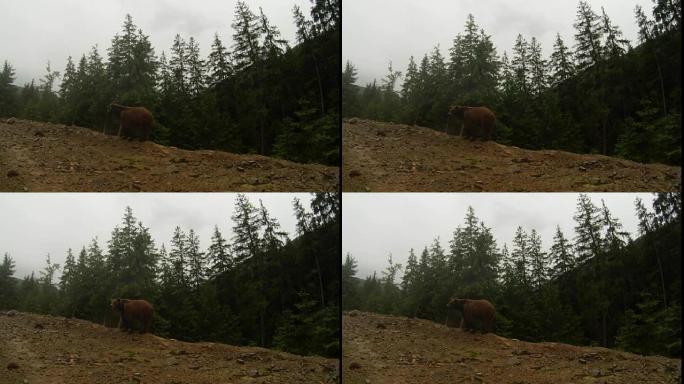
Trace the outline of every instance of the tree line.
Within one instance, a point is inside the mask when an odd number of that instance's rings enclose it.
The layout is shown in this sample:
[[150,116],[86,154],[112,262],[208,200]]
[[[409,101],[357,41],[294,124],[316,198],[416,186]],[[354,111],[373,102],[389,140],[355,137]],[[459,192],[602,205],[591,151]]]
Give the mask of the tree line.
[[[201,57],[198,43],[193,37],[185,38],[177,34],[168,52],[163,51],[157,56],[148,36],[135,25],[131,16],[126,15],[122,30],[113,37],[105,60],[96,46],[79,58],[68,57],[64,71],[58,71],[48,62],[45,76],[37,83],[33,80],[20,88],[14,86],[15,70],[6,60],[0,75],[0,116],[16,116],[29,119],[79,125],[116,134],[115,122],[107,113],[107,105],[115,100],[122,104],[145,106],[153,112],[156,121],[155,142],[191,149],[201,148],[218,149],[241,153],[247,152],[279,157],[301,162],[313,162],[332,165],[338,164],[339,140],[339,70],[340,0],[313,0],[308,19],[297,5],[292,9],[294,22],[297,28],[295,47],[286,41],[260,8],[258,14],[254,13],[245,1],[237,2],[232,24],[234,42],[230,50],[215,33],[209,57]],[[52,91],[61,76],[58,92]]]
[[458,327],[458,312],[452,314],[444,307],[453,294],[463,298],[485,298],[493,302],[497,310],[495,331],[498,335],[532,341],[557,341],[575,344],[588,344],[615,347],[642,354],[681,356],[681,195],[677,193],[658,193],[653,203],[653,210],[648,210],[640,199],[636,198],[635,207],[639,223],[638,238],[632,239],[603,202],[598,207],[587,195],[579,194],[574,220],[574,234],[570,238],[557,227],[552,245],[545,251],[537,230],[518,227],[510,246],[498,246],[490,227],[476,217],[473,209],[469,206],[463,223],[455,229],[446,250],[438,238],[419,252],[411,249],[405,266],[395,262],[390,254],[387,267],[379,277],[375,272],[363,280],[356,277],[357,262],[351,254],[346,255],[342,271],[342,303],[345,310],[355,309],[423,318],[442,323],[448,318]]
[[635,16],[639,29],[639,46],[633,47],[603,9],[597,14],[586,0],[579,2],[575,24],[574,46],[570,46],[557,34],[551,54],[545,58],[541,46],[535,37],[527,38],[519,33],[511,52],[498,55],[489,35],[476,24],[473,15],[468,15],[464,31],[456,36],[446,58],[438,45],[420,59],[411,56],[401,84],[402,73],[389,64],[387,74],[379,84],[375,81],[362,87],[357,86],[358,72],[352,63],[347,61],[342,75],[343,115],[415,124],[442,130],[455,127],[458,123],[446,120],[449,104],[490,106],[497,114],[496,141],[533,149],[553,148],[583,153],[598,153],[617,156],[643,162],[656,162],[679,165],[681,161],[681,1],[655,0],[650,19],[639,5],[635,7]]
[[[48,254],[45,267],[37,277],[32,273],[21,280],[14,278],[15,263],[8,252],[0,266],[0,308],[79,318],[115,327],[119,319],[109,306],[110,298],[143,298],[151,302],[155,309],[153,332],[161,336],[191,341],[214,341],[237,345],[254,345],[308,355],[313,354],[333,357],[339,355],[339,261],[341,257],[339,246],[339,195],[331,192],[314,195],[308,210],[296,198],[292,203],[297,222],[296,237],[291,239],[262,203],[255,205],[244,195],[238,194],[233,215],[233,237],[229,240],[215,226],[210,246],[202,249],[196,232],[176,227],[168,248],[163,244],[157,248],[148,228],[135,218],[131,209],[127,206],[121,223],[114,228],[105,250],[101,248],[97,239],[77,251],[68,250],[63,266],[52,262]],[[61,278],[55,283],[55,273],[61,268]]]

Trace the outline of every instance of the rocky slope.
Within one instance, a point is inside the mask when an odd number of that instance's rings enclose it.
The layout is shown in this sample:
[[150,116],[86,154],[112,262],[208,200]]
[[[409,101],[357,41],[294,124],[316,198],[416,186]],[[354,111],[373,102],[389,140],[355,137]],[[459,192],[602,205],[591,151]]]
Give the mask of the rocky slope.
[[148,142],[128,141],[114,136],[102,134],[86,128],[13,119],[0,119],[0,191],[107,191],[111,192],[124,191],[289,191],[317,192],[337,190],[339,168],[312,164],[303,164],[257,155],[240,155],[220,151],[204,150],[189,151]]
[[81,320],[21,313],[8,316],[0,312],[0,384],[29,383],[51,384],[66,383],[72,384],[91,383],[321,383],[338,383],[338,360],[319,357],[304,357],[267,349],[252,347],[240,347],[208,342],[191,343],[162,338],[151,334],[130,334]]
[[599,347],[581,347],[549,342],[533,343],[500,337],[494,334],[474,334],[424,320],[382,315],[356,311],[343,313],[343,383],[393,384],[410,383],[509,383],[513,384],[558,383],[679,383],[681,378],[681,360],[659,357],[648,357]]
[[402,191],[441,191],[498,192],[535,191],[590,192],[594,191],[649,192],[677,191],[681,184],[681,168],[656,164],[642,164],[627,160],[598,155],[577,154],[553,150],[542,150],[536,151],[501,145],[494,142],[473,142],[428,128],[356,119],[343,121],[342,137],[343,149],[343,191],[389,192]]

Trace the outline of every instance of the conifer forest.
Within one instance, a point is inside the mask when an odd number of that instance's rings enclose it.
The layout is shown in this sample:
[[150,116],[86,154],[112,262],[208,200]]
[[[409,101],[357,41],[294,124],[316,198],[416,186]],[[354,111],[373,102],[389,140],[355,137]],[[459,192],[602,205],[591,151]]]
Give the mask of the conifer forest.
[[108,112],[109,103],[147,107],[155,117],[154,142],[189,149],[215,149],[238,153],[254,153],[305,163],[336,165],[339,161],[339,100],[340,58],[339,54],[341,5],[339,0],[313,1],[309,10],[293,6],[292,21],[296,26],[296,41],[287,41],[262,9],[252,9],[247,1],[238,1],[231,19],[227,14],[226,27],[231,27],[233,44],[229,46],[215,34],[209,55],[201,57],[199,44],[194,37],[177,34],[167,47],[153,47],[147,34],[135,24],[134,15],[126,15],[120,31],[115,33],[105,53],[96,45],[80,55],[65,57],[65,63],[47,62],[44,76],[24,84],[15,84],[16,73],[11,57],[0,57],[4,62],[0,75],[0,116],[19,118],[81,126],[109,134],[117,134],[118,122]]
[[149,228],[139,221],[128,206],[120,222],[113,227],[110,239],[94,239],[88,244],[75,244],[67,251],[64,264],[55,263],[48,253],[43,270],[26,276],[15,276],[16,262],[6,250],[0,268],[0,308],[13,308],[19,311],[82,319],[116,328],[119,318],[110,307],[110,298],[143,298],[154,304],[155,314],[152,331],[158,336],[188,341],[212,341],[235,345],[246,345],[277,349],[301,355],[338,356],[340,338],[339,323],[339,261],[341,257],[339,246],[339,194],[321,193],[313,195],[309,208],[295,198],[292,203],[292,215],[297,218],[296,233],[286,233],[260,200],[258,203],[239,193],[231,216],[233,237],[226,236],[215,226],[210,244],[200,244],[194,229],[176,227],[172,239],[152,239]]
[[542,47],[536,37],[517,34],[511,52],[498,52],[486,31],[490,26],[478,25],[472,14],[468,15],[463,32],[457,33],[450,47],[434,46],[421,56],[411,56],[407,68],[396,68],[390,61],[385,78],[362,85],[356,84],[359,73],[353,62],[345,61],[342,78],[343,117],[356,117],[428,127],[442,131],[449,129],[457,132],[458,122],[448,120],[447,111],[450,105],[489,106],[497,115],[496,142],[531,149],[558,149],[578,153],[593,153],[624,158],[644,163],[681,164],[681,5],[679,1],[654,0],[652,9],[633,7],[634,22],[638,27],[638,41],[628,41],[603,8],[597,9],[588,1],[579,1],[576,11],[573,41],[564,41],[558,33],[552,47]]
[[456,227],[446,245],[436,238],[422,249],[409,249],[406,265],[394,262],[391,255],[381,275],[357,276],[358,261],[352,254],[346,253],[342,271],[342,303],[344,311],[353,309],[425,319],[444,324],[447,317],[458,318],[458,313],[450,314],[445,306],[451,297],[488,298],[497,308],[495,333],[500,336],[535,342],[550,341],[581,345],[593,345],[624,350],[644,355],[681,356],[681,195],[677,193],[658,193],[649,208],[638,197],[634,202],[634,214],[638,219],[638,233],[632,238],[602,201],[593,201],[587,194],[579,194],[573,219],[575,224],[573,233],[565,233],[557,226],[552,244],[543,244],[536,229],[518,226],[513,239],[494,239],[491,227],[478,218],[472,208],[468,208],[462,223]]

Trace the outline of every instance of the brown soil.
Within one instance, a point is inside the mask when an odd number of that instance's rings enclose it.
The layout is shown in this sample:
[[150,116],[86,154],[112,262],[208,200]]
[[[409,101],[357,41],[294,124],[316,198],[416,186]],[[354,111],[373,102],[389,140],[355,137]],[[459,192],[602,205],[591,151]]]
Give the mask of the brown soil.
[[161,338],[150,334],[127,334],[113,328],[108,328],[85,321],[24,313],[11,317],[0,315],[0,383],[68,383],[72,384],[89,383],[312,383],[334,383],[338,381],[338,360],[319,357],[304,357],[256,347],[238,347],[208,342],[190,343]]
[[10,125],[3,118],[0,122],[0,191],[228,191],[299,191],[316,192],[337,190],[339,168],[312,164],[302,164],[256,155],[242,155],[210,150],[184,150],[148,142],[129,141],[85,128],[20,120],[16,120]]
[[343,150],[343,191],[385,192],[404,191],[408,192],[419,191],[463,191],[476,192],[480,191],[503,192],[527,191],[531,192],[560,191],[589,192],[593,191],[652,192],[679,191],[681,183],[681,167],[652,164],[642,164],[631,161],[599,155],[576,154],[557,150],[527,150],[491,142],[474,142],[428,128],[363,120],[353,118],[343,122],[342,134]]
[[648,357],[597,347],[581,347],[549,342],[533,343],[500,337],[494,334],[474,334],[424,320],[380,315],[356,311],[343,313],[343,382],[352,384],[361,383],[386,384],[417,383],[516,383],[520,384],[551,383],[679,383],[681,376],[681,360],[662,357]]

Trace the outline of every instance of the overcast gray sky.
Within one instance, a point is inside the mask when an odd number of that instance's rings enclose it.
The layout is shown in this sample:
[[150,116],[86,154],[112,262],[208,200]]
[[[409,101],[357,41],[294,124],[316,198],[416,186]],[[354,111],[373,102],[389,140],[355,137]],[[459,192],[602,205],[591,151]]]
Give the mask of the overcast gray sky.
[[[505,242],[510,250],[515,231],[519,225],[528,233],[534,228],[541,236],[543,250],[549,250],[556,228],[558,224],[566,237],[573,240],[575,223],[573,219],[578,195],[574,193],[344,193],[343,198],[343,255],[350,253],[358,262],[357,276],[363,278],[377,271],[379,277],[387,265],[388,254],[392,254],[394,262],[406,264],[410,248],[414,249],[417,255],[438,236],[443,248],[448,249],[450,240],[456,227],[463,224],[467,207],[472,206],[478,219],[491,229],[500,250]],[[589,196],[594,204],[600,207],[602,198],[614,217],[618,218],[628,232],[636,234],[638,221],[635,214],[634,201],[639,196],[650,210],[654,194],[618,193],[590,193]]]
[[[68,248],[72,248],[76,254],[96,236],[100,247],[104,250],[114,228],[122,222],[125,207],[130,205],[136,218],[149,228],[157,247],[164,243],[167,249],[175,227],[180,226],[186,234],[191,228],[199,235],[201,248],[206,249],[210,244],[213,229],[216,224],[225,238],[231,239],[233,223],[232,218],[236,194],[228,193],[145,193],[141,194],[127,193],[37,193],[25,194],[1,193],[0,198],[0,211],[2,215],[0,222],[0,257],[9,252],[16,264],[15,277],[22,278],[35,270],[37,277],[45,265],[46,254],[50,253],[52,261],[63,265]],[[296,219],[293,212],[292,203],[294,197],[298,197],[305,208],[309,209],[310,195],[297,193],[250,193],[246,196],[257,207],[260,198],[272,217],[276,218],[292,239],[295,235]]]
[[[151,40],[157,55],[163,50],[168,54],[175,34],[179,33],[186,40],[192,35],[199,43],[201,52],[205,58],[209,53],[213,36],[217,32],[225,45],[232,46],[233,29],[231,25],[237,0],[205,0],[199,1],[165,0],[143,1],[131,0],[93,1],[87,0],[1,0],[0,5],[0,64],[7,59],[16,70],[16,85],[21,86],[33,78],[37,80],[45,75],[45,64],[50,61],[53,70],[63,71],[70,54],[76,63],[82,54],[86,53],[97,43],[101,55],[106,58],[106,49],[110,47],[113,36],[121,31],[125,15],[130,13],[134,22]],[[296,28],[293,22],[292,9],[295,4],[299,5],[305,15],[309,18],[310,0],[249,0],[248,4],[251,10],[258,15],[261,6],[272,25],[277,26],[284,38],[294,45]]]
[[[506,51],[510,57],[511,49],[518,34],[522,34],[528,41],[534,36],[541,44],[544,57],[548,57],[552,51],[556,33],[560,34],[567,46],[574,46],[574,26],[579,0],[429,0],[425,1],[405,0],[343,0],[343,65],[349,59],[358,70],[357,84],[363,86],[375,79],[379,80],[386,76],[389,60],[395,69],[405,73],[411,54],[418,63],[424,54],[430,52],[439,43],[442,54],[446,57],[456,35],[463,32],[467,15],[473,14],[476,24],[490,35],[499,55]],[[634,16],[635,5],[639,4],[651,18],[652,0],[588,0],[592,8],[599,16],[603,5],[612,23],[619,26],[625,37],[635,45],[638,31]]]

